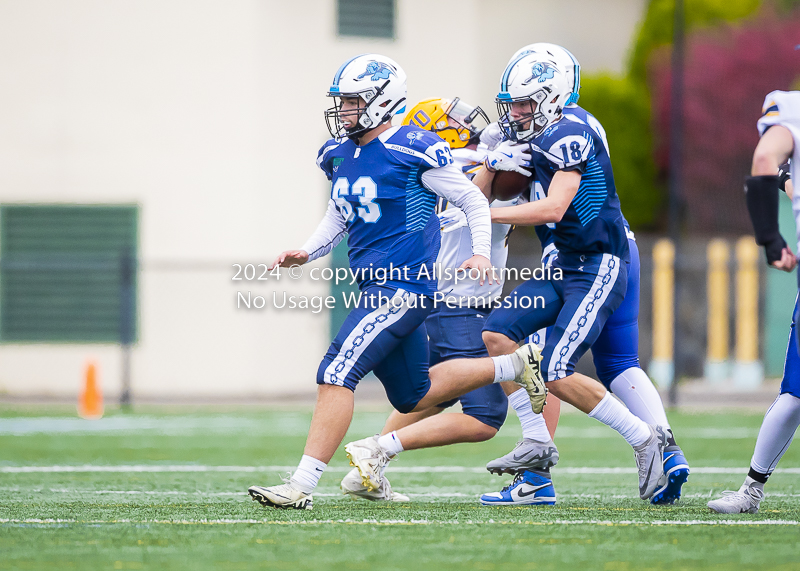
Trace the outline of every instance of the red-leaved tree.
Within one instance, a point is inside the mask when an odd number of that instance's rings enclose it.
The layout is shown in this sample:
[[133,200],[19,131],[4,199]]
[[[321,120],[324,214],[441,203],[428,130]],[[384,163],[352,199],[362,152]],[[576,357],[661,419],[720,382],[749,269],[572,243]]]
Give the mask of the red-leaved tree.
[[[693,31],[686,38],[685,83],[683,118],[684,129],[682,198],[688,231],[695,233],[750,233],[751,229],[743,197],[743,182],[749,172],[753,151],[758,141],[756,126],[765,96],[774,89],[789,90],[800,78],[800,49],[794,49],[800,42],[800,13],[778,15],[771,11],[743,23]],[[652,93],[656,164],[662,176],[666,178],[669,168],[670,107],[671,70],[669,50],[660,50],[651,57],[649,78]]]

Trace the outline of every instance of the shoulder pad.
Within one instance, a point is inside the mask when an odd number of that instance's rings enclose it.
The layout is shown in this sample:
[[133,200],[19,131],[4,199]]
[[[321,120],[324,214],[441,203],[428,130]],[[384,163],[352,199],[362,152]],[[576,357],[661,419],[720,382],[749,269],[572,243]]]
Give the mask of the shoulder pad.
[[443,139],[434,133],[419,128],[413,125],[401,126],[388,140],[390,143],[408,147],[423,153],[432,145],[444,142]]
[[449,144],[437,135],[431,132],[410,125],[401,127],[390,136],[384,143],[387,148],[420,158],[430,167],[436,167],[445,166],[453,162]]

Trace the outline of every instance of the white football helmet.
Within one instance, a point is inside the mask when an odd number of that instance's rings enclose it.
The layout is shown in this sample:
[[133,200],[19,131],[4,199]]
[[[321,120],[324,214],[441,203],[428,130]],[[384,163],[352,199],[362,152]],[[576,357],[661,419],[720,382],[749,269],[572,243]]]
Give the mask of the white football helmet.
[[576,104],[579,98],[580,84],[580,65],[575,56],[564,47],[549,43],[540,42],[527,45],[516,52],[509,62],[509,64],[522,55],[533,53],[551,57],[556,61],[566,76],[572,92],[570,99],[565,105]]
[[[393,115],[404,112],[407,91],[406,84],[406,74],[398,64],[388,57],[376,54],[363,54],[350,59],[342,65],[336,73],[327,95],[334,98],[334,106],[325,112],[326,121],[331,135],[335,138],[347,137],[355,139],[372,129],[390,120]],[[340,116],[341,97],[357,97],[365,104],[358,108],[359,117],[350,128],[345,128]]]
[[[536,53],[518,56],[507,66],[501,79],[500,91],[496,98],[499,117],[498,123],[507,138],[520,142],[526,142],[543,132],[547,127],[561,119],[563,109],[570,98],[572,91],[564,72],[553,58]],[[527,102],[527,108],[521,114],[519,106]]]

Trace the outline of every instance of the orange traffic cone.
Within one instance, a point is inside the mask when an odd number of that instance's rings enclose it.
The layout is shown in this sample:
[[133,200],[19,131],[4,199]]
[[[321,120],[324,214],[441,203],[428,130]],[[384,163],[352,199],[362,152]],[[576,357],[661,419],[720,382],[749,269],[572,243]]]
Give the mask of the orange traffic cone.
[[100,419],[103,415],[103,401],[102,392],[96,379],[96,368],[94,363],[88,363],[86,370],[85,386],[83,391],[79,394],[77,406],[78,415],[85,419]]

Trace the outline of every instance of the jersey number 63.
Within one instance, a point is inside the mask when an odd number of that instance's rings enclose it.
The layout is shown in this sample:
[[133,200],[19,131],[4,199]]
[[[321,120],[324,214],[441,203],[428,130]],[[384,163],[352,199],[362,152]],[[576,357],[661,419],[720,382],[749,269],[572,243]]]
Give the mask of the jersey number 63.
[[[346,177],[337,178],[332,188],[332,198],[344,216],[346,223],[352,222],[356,215],[360,217],[367,223],[375,223],[381,218],[380,206],[373,201],[377,198],[377,185],[370,176],[361,176],[351,185]],[[357,197],[361,206],[355,208],[355,213],[352,203],[346,199],[348,195]]]

